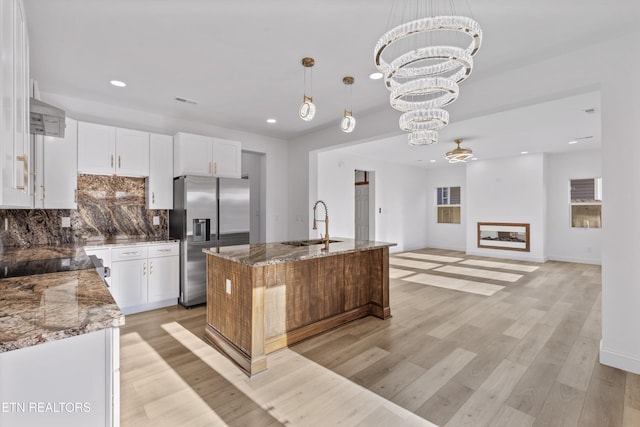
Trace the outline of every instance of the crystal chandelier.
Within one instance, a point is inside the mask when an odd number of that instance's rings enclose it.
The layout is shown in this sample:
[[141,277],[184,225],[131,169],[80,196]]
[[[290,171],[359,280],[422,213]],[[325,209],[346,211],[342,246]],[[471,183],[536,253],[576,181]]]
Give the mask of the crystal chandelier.
[[347,86],[350,92],[353,84],[355,80],[354,77],[347,76],[342,79],[345,86],[345,107],[340,127],[343,132],[347,133],[351,133],[355,128],[356,124],[356,120],[353,116],[352,112],[349,108],[349,104],[347,101]]
[[[401,130],[409,132],[409,145],[429,145],[438,142],[438,131],[449,123],[449,113],[443,107],[455,101],[459,93],[459,84],[469,77],[473,68],[473,57],[481,46],[482,32],[478,23],[472,19],[464,16],[434,14],[430,16],[427,11],[421,11],[416,6],[416,14],[420,16],[428,16],[398,25],[387,32],[378,40],[374,52],[375,65],[383,75],[385,85],[390,92],[390,103],[393,108],[403,113],[398,121]],[[443,8],[430,5],[429,10],[443,10]],[[432,0],[428,3],[437,3],[439,0]],[[384,59],[388,56],[396,56],[392,59]]]
[[311,96],[307,96],[306,77],[307,69],[309,69],[311,74],[310,83],[310,94],[312,87],[312,68],[315,64],[314,58],[306,57],[301,60],[304,70],[304,89],[303,102],[299,109],[299,116],[302,120],[306,121],[310,121],[315,117],[316,107]]
[[445,157],[450,163],[465,162],[474,155],[471,149],[461,148],[460,145],[463,140],[461,139],[456,139],[455,142],[458,146],[454,149],[446,153]]

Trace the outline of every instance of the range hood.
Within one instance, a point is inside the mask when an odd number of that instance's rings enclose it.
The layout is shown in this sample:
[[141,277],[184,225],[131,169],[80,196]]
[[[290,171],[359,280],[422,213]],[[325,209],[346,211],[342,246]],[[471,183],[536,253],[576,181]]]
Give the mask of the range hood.
[[65,133],[65,113],[63,110],[31,97],[30,100],[30,133],[63,138]]

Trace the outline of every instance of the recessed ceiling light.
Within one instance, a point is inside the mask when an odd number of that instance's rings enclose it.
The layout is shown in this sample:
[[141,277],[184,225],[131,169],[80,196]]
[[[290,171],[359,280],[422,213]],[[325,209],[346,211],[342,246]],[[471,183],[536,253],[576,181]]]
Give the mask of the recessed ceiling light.
[[265,121],[268,123],[273,124],[277,122],[277,120],[273,118],[269,118]]
[[111,79],[110,84],[117,87],[125,87],[126,85],[126,83],[118,80],[112,80]]
[[471,160],[475,161],[479,159],[477,157],[473,157]]
[[373,80],[378,80],[382,78],[383,76],[383,74],[379,72],[376,72],[369,75],[369,78]]
[[571,140],[573,141],[569,141],[568,144],[576,144],[579,142],[576,140]]
[[519,154],[525,155],[529,153],[528,151],[523,151]]
[[435,163],[436,161],[437,160],[433,159],[429,161],[432,163]]

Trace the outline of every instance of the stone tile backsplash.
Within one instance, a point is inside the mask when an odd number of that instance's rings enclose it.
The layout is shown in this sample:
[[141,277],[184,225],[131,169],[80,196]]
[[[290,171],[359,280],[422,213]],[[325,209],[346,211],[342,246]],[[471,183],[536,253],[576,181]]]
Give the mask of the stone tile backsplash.
[[[168,210],[146,210],[145,205],[145,179],[114,176],[78,175],[77,210],[59,209],[54,210],[34,209],[12,209],[0,210],[0,240],[3,247],[45,244],[81,243],[85,241],[125,238],[137,238],[160,239],[168,237]],[[61,227],[63,217],[69,217],[72,225],[66,229]],[[160,225],[153,226],[153,216],[160,217]],[[5,217],[7,221],[7,231],[4,228]]]

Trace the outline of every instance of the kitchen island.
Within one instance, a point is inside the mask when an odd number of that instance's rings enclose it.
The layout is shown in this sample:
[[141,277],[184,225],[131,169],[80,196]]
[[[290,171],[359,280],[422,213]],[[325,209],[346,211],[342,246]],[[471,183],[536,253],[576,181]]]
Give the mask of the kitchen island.
[[205,337],[251,376],[266,369],[266,355],[274,351],[356,319],[371,315],[384,319],[390,317],[389,294],[388,248],[396,243],[355,240],[344,238],[334,238],[327,247],[317,241],[303,241],[257,244],[205,249],[207,256],[207,321]]

